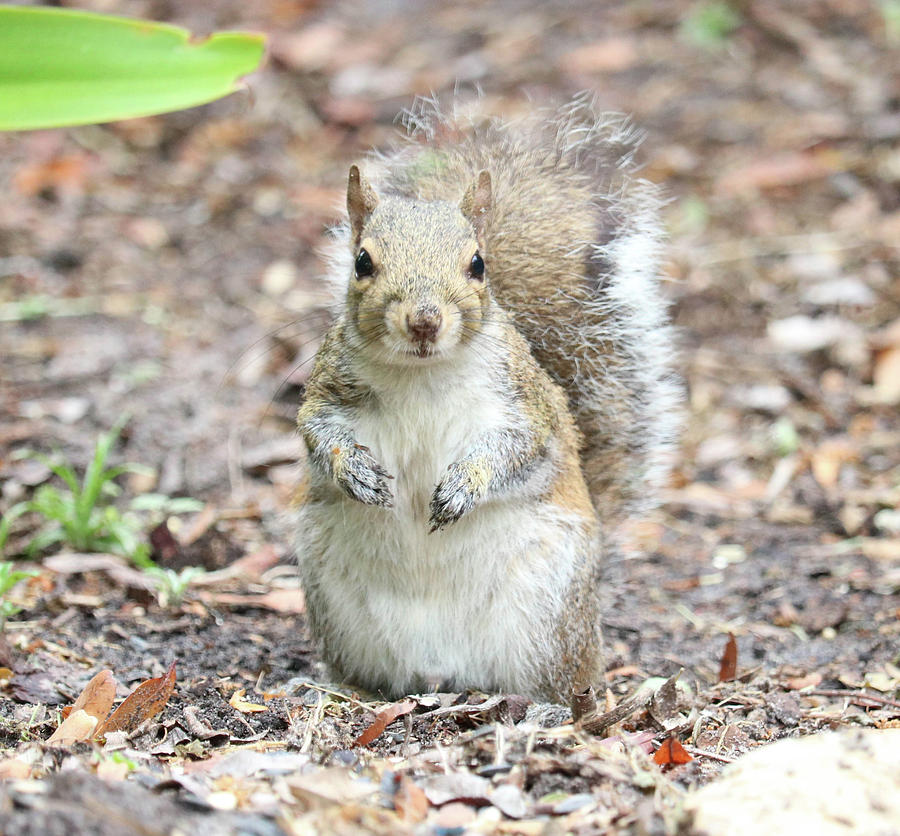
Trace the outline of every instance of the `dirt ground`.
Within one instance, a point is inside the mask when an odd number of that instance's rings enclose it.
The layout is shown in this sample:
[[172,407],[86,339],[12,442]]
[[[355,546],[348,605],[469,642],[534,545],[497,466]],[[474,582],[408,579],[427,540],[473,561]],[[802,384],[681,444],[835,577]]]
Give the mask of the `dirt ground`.
[[[270,59],[241,94],[186,112],[99,127],[0,135],[0,512],[55,479],[42,462],[16,456],[27,447],[85,468],[97,437],[125,413],[130,416],[112,458],[151,469],[122,476],[120,504],[149,491],[201,500],[204,510],[170,519],[144,517],[160,565],[208,569],[179,602],[165,606],[149,578],[122,558],[51,548],[27,565],[40,571],[11,595],[23,609],[6,623],[0,650],[0,822],[5,834],[308,833],[663,833],[677,830],[683,793],[716,777],[733,758],[778,738],[849,725],[883,728],[900,725],[900,20],[897,3],[854,0],[779,2],[389,2],[93,0],[62,5],[170,21],[202,34],[216,28],[249,28],[270,34]],[[644,175],[667,186],[667,291],[679,332],[688,417],[677,466],[662,509],[635,526],[635,548],[605,572],[608,695],[598,695],[601,713],[648,680],[679,675],[679,699],[659,699],[594,732],[572,725],[567,711],[486,694],[427,695],[390,705],[325,677],[307,631],[292,561],[289,504],[297,473],[293,418],[326,317],[317,252],[342,200],[348,165],[396,131],[395,116],[416,94],[447,93],[458,86],[463,97],[480,87],[485,109],[511,115],[591,89],[603,109],[629,112],[644,130]],[[177,683],[157,718],[107,744],[43,745],[92,676],[109,668],[121,697],[174,663]],[[669,735],[684,743],[693,760],[660,769],[651,755]],[[30,514],[15,521],[6,552],[17,560],[40,521]],[[737,676],[718,681],[729,632],[737,638]],[[386,706],[396,718],[368,744],[357,740]]]

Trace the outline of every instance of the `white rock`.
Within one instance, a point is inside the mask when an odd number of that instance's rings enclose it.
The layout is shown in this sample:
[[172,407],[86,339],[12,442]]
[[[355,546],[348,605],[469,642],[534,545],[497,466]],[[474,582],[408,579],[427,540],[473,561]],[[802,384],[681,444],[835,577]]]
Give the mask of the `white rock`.
[[297,277],[297,268],[290,260],[282,259],[270,263],[264,270],[261,281],[262,288],[268,295],[277,296],[291,289],[295,284]]
[[876,528],[889,534],[900,534],[900,510],[890,509],[883,509],[875,514],[873,521]]
[[793,399],[788,389],[782,385],[772,384],[755,384],[755,385],[736,387],[730,392],[730,398],[738,405],[749,409],[776,414],[783,412],[790,404]]
[[872,306],[875,302],[876,297],[872,290],[860,278],[848,276],[820,282],[809,287],[803,294],[804,301],[820,306],[841,305]]
[[769,323],[767,331],[769,340],[779,349],[792,352],[807,353],[845,342],[852,343],[862,340],[860,328],[844,318],[829,316],[814,318],[802,315],[796,315]]
[[828,732],[778,742],[753,751],[725,770],[720,778],[686,797],[685,808],[693,817],[689,833],[695,836],[798,836],[808,834],[819,836],[897,836],[900,832],[900,728]]

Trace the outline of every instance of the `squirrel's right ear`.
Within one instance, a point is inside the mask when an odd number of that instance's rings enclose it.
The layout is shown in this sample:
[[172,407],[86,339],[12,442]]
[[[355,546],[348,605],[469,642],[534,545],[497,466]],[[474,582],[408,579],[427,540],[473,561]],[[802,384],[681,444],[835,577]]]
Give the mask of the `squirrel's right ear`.
[[467,190],[460,203],[459,207],[462,213],[472,224],[475,229],[476,235],[480,243],[493,205],[491,175],[487,170],[482,170],[478,175],[476,180]]
[[347,207],[351,230],[351,236],[354,249],[358,246],[364,224],[368,219],[378,202],[377,195],[356,165],[351,165],[349,172],[349,176],[347,196]]

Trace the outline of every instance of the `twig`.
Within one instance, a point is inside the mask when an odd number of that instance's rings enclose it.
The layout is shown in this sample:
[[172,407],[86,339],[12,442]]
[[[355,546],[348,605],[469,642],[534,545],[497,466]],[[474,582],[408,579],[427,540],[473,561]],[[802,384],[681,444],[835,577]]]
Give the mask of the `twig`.
[[801,692],[804,694],[830,697],[856,699],[866,700],[877,704],[896,708],[900,708],[900,702],[892,699],[876,695],[852,691],[820,689]]
[[651,700],[655,692],[649,688],[639,691],[632,697],[611,710],[601,714],[586,715],[577,723],[577,728],[590,733],[599,733],[645,707]]
[[727,763],[733,763],[738,759],[701,749],[692,746],[684,745],[683,748],[690,754],[699,756]]
[[353,697],[312,682],[306,681],[302,684],[307,688],[325,694],[327,694],[340,700],[351,703],[368,711],[374,711],[371,705],[363,702]]
[[589,686],[583,690],[573,691],[571,699],[571,705],[573,720],[577,722],[583,717],[596,711],[597,706],[595,692],[593,686]]

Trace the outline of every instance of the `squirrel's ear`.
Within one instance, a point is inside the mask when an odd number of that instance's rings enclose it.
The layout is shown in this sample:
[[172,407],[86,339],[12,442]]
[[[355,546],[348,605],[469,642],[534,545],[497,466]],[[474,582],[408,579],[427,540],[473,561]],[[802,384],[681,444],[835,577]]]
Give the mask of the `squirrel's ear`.
[[482,170],[478,175],[476,180],[467,190],[460,203],[459,207],[463,215],[471,222],[475,229],[477,238],[480,242],[493,205],[491,178],[490,173],[486,170]]
[[377,195],[356,165],[351,165],[349,172],[349,176],[347,196],[347,207],[350,223],[352,240],[354,249],[359,243],[363,226],[377,205],[378,201]]

